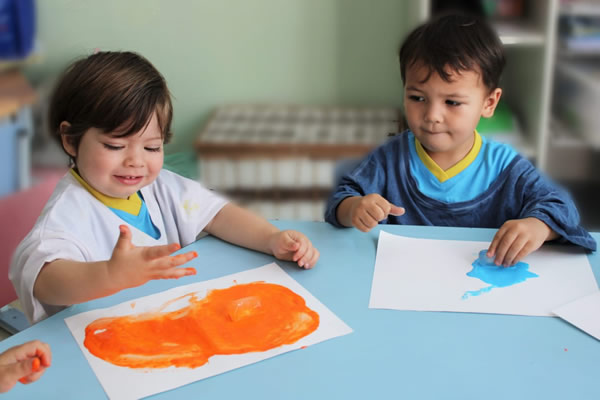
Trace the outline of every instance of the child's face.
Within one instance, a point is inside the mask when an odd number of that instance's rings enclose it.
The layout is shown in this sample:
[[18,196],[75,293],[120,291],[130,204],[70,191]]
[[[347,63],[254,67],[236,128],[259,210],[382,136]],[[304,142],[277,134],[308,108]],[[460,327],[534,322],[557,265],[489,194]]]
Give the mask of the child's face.
[[437,73],[433,72],[427,81],[423,81],[429,72],[428,68],[417,63],[406,69],[404,99],[405,115],[410,128],[429,155],[442,169],[447,169],[462,159],[470,150],[474,142],[474,131],[481,117],[491,117],[501,95],[501,89],[497,88],[490,93],[489,89],[483,84],[478,73],[474,71],[466,71],[451,74],[451,82],[444,81]]
[[118,198],[126,198],[154,181],[158,175],[163,165],[163,142],[156,116],[154,115],[147,127],[138,133],[125,137],[117,138],[91,127],[83,136],[77,150],[63,140],[66,149],[76,160],[76,166],[81,177],[96,190],[105,195]]

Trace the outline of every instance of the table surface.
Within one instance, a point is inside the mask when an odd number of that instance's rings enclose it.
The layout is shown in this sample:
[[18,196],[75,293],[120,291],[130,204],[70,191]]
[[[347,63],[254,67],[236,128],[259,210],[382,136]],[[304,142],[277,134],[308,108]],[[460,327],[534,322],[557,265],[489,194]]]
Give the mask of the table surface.
[[[381,310],[368,308],[378,235],[381,229],[395,234],[432,239],[491,241],[495,230],[487,229],[408,226],[380,226],[366,234],[353,229],[337,229],[323,222],[274,221],[281,229],[296,229],[305,233],[320,250],[321,258],[313,270],[302,270],[289,263],[277,261],[282,268],[353,329],[353,333],[272,358],[150,397],[184,399],[194,398],[295,399],[364,399],[368,398],[459,399],[600,399],[600,342],[559,318],[466,313]],[[183,249],[197,251],[199,256],[189,264],[198,270],[197,275],[174,281],[152,281],[140,287],[126,290],[109,297],[71,307],[0,343],[0,351],[29,340],[40,339],[50,344],[53,352],[53,364],[39,381],[29,385],[17,385],[5,398],[103,399],[107,396],[64,322],[64,318],[84,311],[109,306],[181,285],[220,277],[273,262],[273,257],[231,245],[212,237],[206,237]],[[597,252],[588,255],[597,281],[600,282],[600,258]],[[600,233],[593,233],[594,238],[600,242]]]

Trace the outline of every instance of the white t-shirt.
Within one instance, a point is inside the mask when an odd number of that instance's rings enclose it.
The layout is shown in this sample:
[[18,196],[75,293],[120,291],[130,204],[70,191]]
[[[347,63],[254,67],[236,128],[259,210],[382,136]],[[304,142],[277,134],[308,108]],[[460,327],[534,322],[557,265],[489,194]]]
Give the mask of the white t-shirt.
[[42,303],[33,296],[33,287],[39,273],[44,264],[58,259],[65,259],[84,262],[91,262],[109,260],[119,235],[119,225],[127,224],[132,232],[132,243],[137,246],[148,246],[178,243],[183,247],[193,242],[205,227],[227,202],[225,198],[205,188],[199,183],[163,169],[152,184],[140,189],[152,221],[161,233],[160,238],[156,239],[128,224],[92,195],[69,172],[60,180],[32,230],[18,246],[13,257],[9,272],[9,277],[15,288],[26,315],[33,324],[61,310],[63,306],[53,306]]

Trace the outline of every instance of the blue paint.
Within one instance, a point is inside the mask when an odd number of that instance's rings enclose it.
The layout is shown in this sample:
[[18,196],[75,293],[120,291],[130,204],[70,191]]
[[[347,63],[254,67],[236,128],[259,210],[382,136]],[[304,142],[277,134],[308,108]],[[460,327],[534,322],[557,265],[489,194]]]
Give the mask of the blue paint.
[[489,266],[495,266],[493,257],[488,257],[487,254],[487,250],[484,249],[479,252],[479,256],[478,261],[479,261],[480,265]]
[[530,278],[538,277],[538,275],[529,271],[529,264],[523,262],[519,262],[513,266],[508,267],[496,266],[492,258],[486,257],[487,250],[483,250],[479,252],[479,257],[472,263],[473,269],[466,274],[471,277],[477,278],[491,285],[475,291],[467,291],[462,297],[463,299],[489,292],[494,288],[505,287],[520,283]]

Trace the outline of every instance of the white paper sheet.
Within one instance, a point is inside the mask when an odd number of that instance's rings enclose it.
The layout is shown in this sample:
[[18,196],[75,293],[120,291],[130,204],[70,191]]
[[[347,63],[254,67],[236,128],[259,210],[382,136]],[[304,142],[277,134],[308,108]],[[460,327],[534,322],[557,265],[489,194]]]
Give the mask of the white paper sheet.
[[600,340],[600,291],[593,294],[579,299],[553,310],[554,314],[565,320],[585,332],[599,340]]
[[[208,281],[182,286],[107,308],[89,311],[66,318],[65,322],[110,399],[130,399],[144,397],[171,389],[281,354],[352,332],[350,328],[299,284],[274,263],[261,267]],[[282,285],[304,298],[308,307],[320,315],[320,325],[315,331],[292,344],[286,345],[262,352],[255,352],[236,355],[218,355],[211,357],[205,365],[193,369],[189,368],[137,369],[117,366],[98,358],[90,353],[83,343],[85,336],[85,327],[97,318],[130,315],[153,310],[168,301],[195,291],[199,298],[203,298],[209,290],[226,288],[236,284],[250,283],[250,282],[261,281]]]
[[419,239],[400,236],[380,231],[369,307],[402,310],[471,312],[543,316],[553,316],[552,310],[560,306],[597,291],[598,287],[585,252],[574,246],[545,246],[527,256],[523,261],[529,264],[529,270],[539,276],[511,286],[495,288],[486,293],[464,299],[463,295],[468,291],[476,291],[490,285],[480,280],[466,275],[472,270],[472,264],[478,257],[479,251],[489,247],[489,242]]

